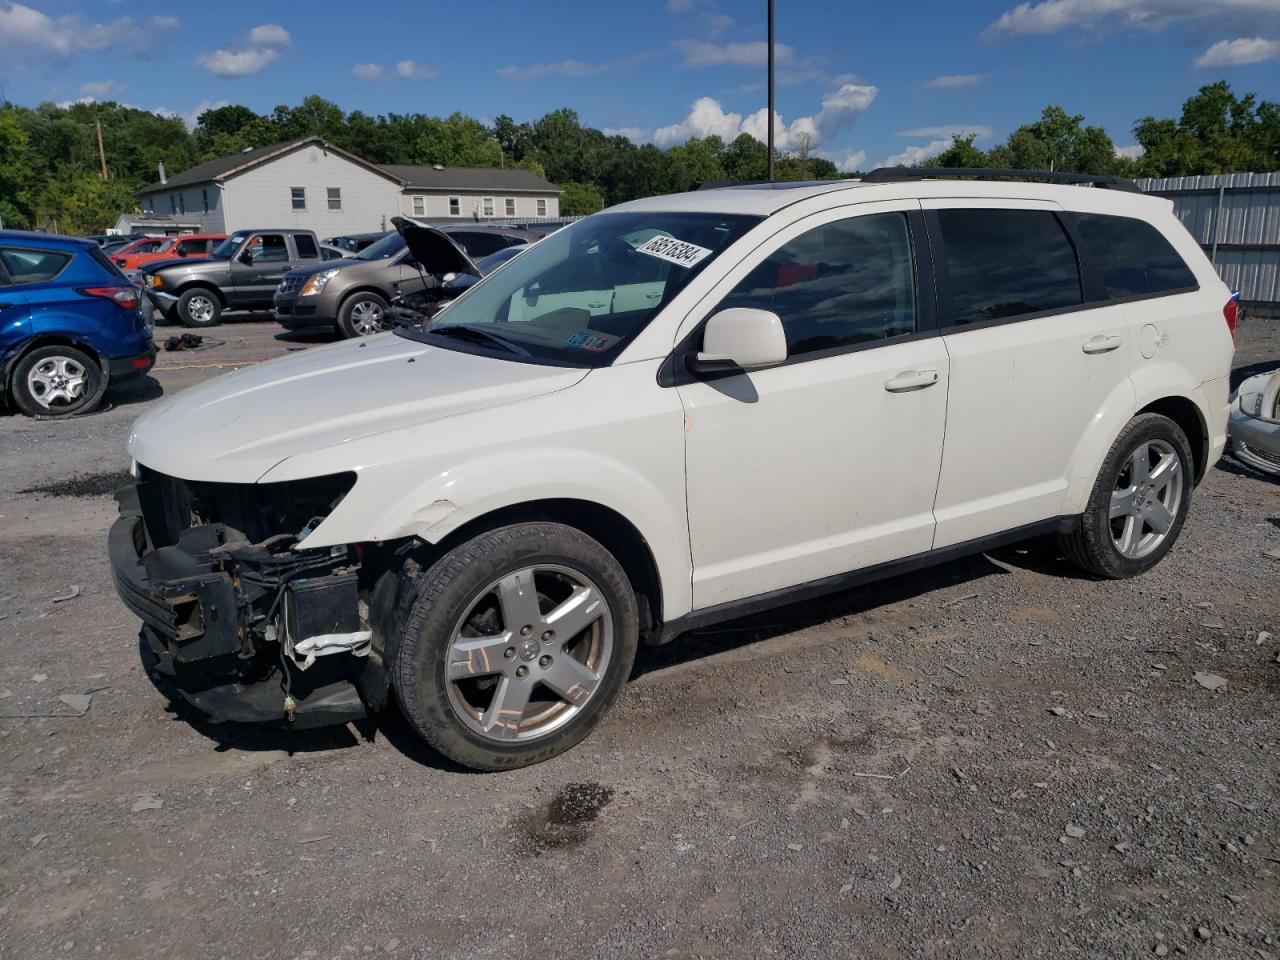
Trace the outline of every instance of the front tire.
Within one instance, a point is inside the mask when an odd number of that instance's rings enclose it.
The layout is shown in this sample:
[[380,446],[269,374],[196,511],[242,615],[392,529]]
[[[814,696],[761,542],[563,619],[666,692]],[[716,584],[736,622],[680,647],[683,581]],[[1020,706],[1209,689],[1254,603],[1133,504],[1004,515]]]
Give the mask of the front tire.
[[176,310],[181,323],[187,327],[196,328],[212,327],[219,323],[222,306],[217,294],[207,288],[197,287],[186,291],[180,296]]
[[1063,548],[1069,560],[1086,571],[1110,579],[1132,578],[1152,568],[1168,553],[1179,536],[1189,509],[1194,478],[1194,462],[1187,437],[1176,423],[1160,414],[1148,413],[1137,416],[1128,423],[1107,454],[1083,515],[1078,519],[1076,527],[1063,538]]
[[68,417],[93,408],[98,404],[107,386],[107,378],[100,364],[85,352],[73,347],[58,345],[36,347],[21,357],[13,371],[11,389],[15,404],[29,416],[56,418]]
[[415,577],[411,590],[403,591],[408,609],[392,669],[394,685],[409,724],[438,751],[459,764],[479,770],[505,770],[537,763],[567,751],[588,735],[620,692],[630,672],[638,643],[638,616],[635,596],[621,565],[601,544],[574,528],[554,523],[522,523],[491,530],[453,549]]
[[348,297],[341,306],[337,318],[339,331],[346,338],[352,339],[371,335],[385,330],[385,313],[387,306],[387,301],[377,294],[369,292],[361,292]]

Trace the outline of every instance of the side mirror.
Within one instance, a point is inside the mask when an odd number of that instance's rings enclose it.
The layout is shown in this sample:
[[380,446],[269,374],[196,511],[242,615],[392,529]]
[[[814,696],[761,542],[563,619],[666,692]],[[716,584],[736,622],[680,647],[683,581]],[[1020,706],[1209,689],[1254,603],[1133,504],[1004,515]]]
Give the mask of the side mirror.
[[695,375],[758,369],[781,364],[787,359],[787,343],[781,320],[774,312],[749,308],[730,308],[719,312],[709,319],[704,329],[702,352],[687,357],[686,364]]
[[254,260],[253,254],[249,251],[245,250],[237,258],[240,262],[250,266],[253,264]]

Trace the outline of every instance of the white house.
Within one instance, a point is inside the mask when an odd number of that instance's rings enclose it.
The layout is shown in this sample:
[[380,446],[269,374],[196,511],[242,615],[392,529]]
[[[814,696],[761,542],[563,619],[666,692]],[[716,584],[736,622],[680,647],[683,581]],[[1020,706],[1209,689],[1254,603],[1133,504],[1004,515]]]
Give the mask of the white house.
[[264,227],[312,228],[320,237],[389,229],[389,217],[398,214],[436,219],[460,218],[487,219],[558,217],[560,189],[527,170],[425,166],[378,166],[314,136],[246,151],[207,162],[168,177],[161,166],[160,180],[137,193],[143,217],[191,225],[200,232],[230,233],[240,229]]

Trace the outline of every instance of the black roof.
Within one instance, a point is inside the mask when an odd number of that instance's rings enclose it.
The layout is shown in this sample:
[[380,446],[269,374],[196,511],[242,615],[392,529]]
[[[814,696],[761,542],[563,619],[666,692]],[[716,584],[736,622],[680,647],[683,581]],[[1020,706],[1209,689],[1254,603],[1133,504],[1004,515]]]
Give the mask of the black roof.
[[561,193],[561,189],[531,171],[520,169],[458,167],[439,167],[428,165],[384,165],[383,169],[406,183],[406,189],[470,192],[526,192]]
[[324,141],[321,137],[307,137],[268,145],[208,161],[167,177],[164,183],[156,182],[139,190],[139,195],[220,180],[301,148],[312,143],[318,144],[374,172],[393,180],[403,180],[385,168],[380,167]]

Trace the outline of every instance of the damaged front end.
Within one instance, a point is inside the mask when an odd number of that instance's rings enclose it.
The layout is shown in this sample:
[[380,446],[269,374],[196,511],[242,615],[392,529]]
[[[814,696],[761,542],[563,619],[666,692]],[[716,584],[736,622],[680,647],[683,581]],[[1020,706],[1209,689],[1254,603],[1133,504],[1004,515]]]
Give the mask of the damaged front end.
[[109,552],[119,597],[143,622],[144,655],[158,680],[200,710],[222,721],[259,722],[286,719],[304,727],[336,723],[364,717],[372,632],[366,598],[369,567],[360,545],[306,549],[299,545],[356,483],[354,472],[287,483],[251,484],[188,482],[138,466],[138,483],[117,493],[121,514],[109,533]]

